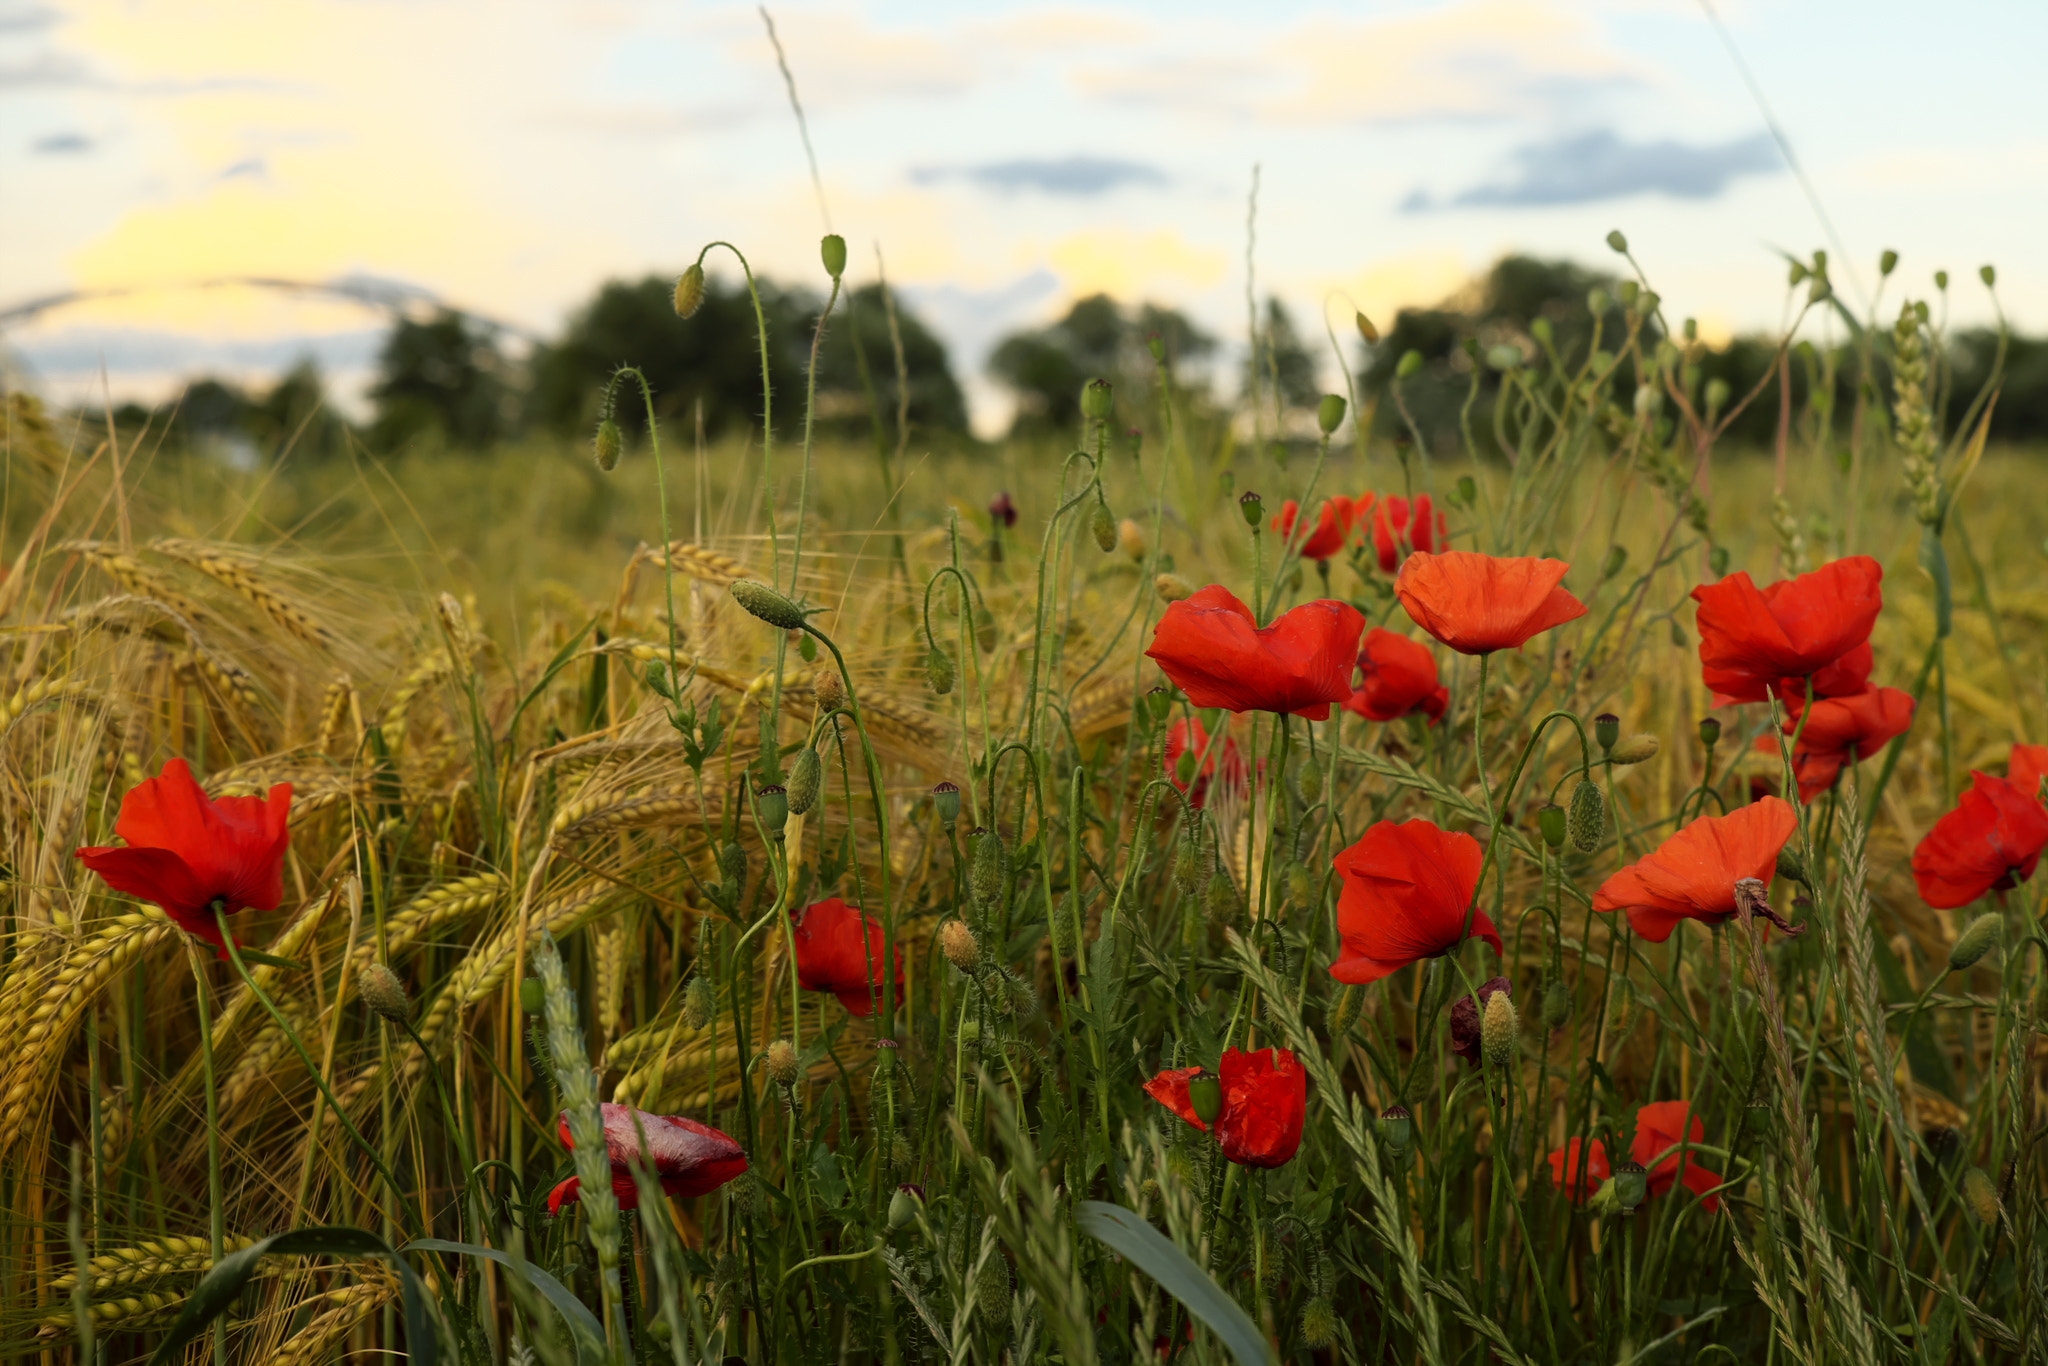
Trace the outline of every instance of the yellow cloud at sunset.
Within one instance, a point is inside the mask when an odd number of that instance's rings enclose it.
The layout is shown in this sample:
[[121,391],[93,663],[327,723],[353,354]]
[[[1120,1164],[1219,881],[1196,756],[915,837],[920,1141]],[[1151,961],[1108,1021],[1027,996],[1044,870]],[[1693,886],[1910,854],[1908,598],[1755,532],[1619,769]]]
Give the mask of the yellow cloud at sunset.
[[1193,246],[1172,228],[1145,232],[1117,228],[1086,230],[1063,239],[1046,252],[1046,258],[1072,295],[1081,296],[1102,292],[1133,299],[1163,286],[1207,288],[1224,279],[1229,260],[1223,251]]

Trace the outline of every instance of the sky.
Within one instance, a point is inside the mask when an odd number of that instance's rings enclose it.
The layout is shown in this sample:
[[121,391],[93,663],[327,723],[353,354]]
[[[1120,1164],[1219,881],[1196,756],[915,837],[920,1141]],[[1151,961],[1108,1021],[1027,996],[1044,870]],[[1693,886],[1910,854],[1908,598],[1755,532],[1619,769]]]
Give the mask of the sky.
[[[2048,121],[2038,113],[2038,58],[2048,50],[2048,7],[2035,0],[1711,0],[1632,0],[1384,0],[1346,5],[1196,1],[1069,4],[827,0],[768,7],[804,107],[822,181],[821,205],[760,9],[746,4],[569,0],[0,0],[0,361],[61,400],[161,396],[202,371],[260,382],[311,354],[345,395],[361,391],[390,315],[361,300],[436,299],[503,323],[513,339],[550,336],[604,279],[677,272],[711,239],[734,242],[761,274],[825,286],[816,243],[828,224],[848,238],[855,282],[886,273],[949,344],[981,430],[1001,430],[1009,400],[982,368],[991,344],[1095,291],[1176,305],[1228,340],[1245,335],[1247,256],[1259,296],[1279,296],[1303,330],[1439,301],[1510,250],[1615,267],[1604,236],[1621,227],[1656,290],[1709,339],[1780,326],[1786,298],[1783,251],[1829,247],[1838,288],[1861,309],[1885,247],[1902,257],[1884,300],[1933,296],[1932,271],[1950,270],[1949,315],[1967,325],[1994,317],[1975,268],[1997,263],[1999,305],[2018,328],[2048,331]],[[253,277],[341,287],[339,294],[220,284]],[[1791,171],[1771,117],[1812,190]]]

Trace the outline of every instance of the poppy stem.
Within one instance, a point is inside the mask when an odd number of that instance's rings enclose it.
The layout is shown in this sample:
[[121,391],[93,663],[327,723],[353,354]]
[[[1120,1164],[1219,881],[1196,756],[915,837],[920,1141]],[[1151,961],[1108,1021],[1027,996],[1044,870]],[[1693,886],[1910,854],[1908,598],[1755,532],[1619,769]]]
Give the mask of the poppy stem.
[[[216,1267],[223,1257],[225,1240],[219,1117],[211,1014],[205,970],[197,945],[188,938],[187,948],[195,983],[195,1000],[200,1032],[203,1084],[205,1100],[208,1177],[210,1257]],[[213,1335],[214,1366],[226,1366],[227,1356],[225,1318],[215,1318]]]

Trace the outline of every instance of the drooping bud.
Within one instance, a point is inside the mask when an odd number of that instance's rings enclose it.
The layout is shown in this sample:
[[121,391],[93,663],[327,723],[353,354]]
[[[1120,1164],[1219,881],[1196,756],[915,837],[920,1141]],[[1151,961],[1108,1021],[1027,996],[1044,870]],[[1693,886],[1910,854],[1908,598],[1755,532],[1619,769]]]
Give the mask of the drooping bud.
[[721,847],[718,857],[720,871],[725,881],[737,887],[743,887],[747,873],[747,858],[744,848],[735,841],[729,841]]
[[1988,1225],[1997,1222],[2000,1211],[2000,1199],[1996,1184],[1988,1173],[1980,1167],[1972,1166],[1965,1172],[1962,1182],[1962,1197],[1964,1205],[1979,1222]]
[[1156,363],[1163,363],[1166,358],[1166,348],[1163,336],[1155,332],[1147,335],[1146,344],[1148,352]]
[[1256,530],[1263,524],[1263,505],[1261,496],[1255,491],[1247,490],[1238,498],[1239,510],[1247,525]]
[[1718,578],[1726,575],[1730,559],[1729,550],[1723,546],[1715,546],[1710,549],[1708,558],[1710,572]]
[[1327,1296],[1317,1295],[1311,1298],[1303,1308],[1300,1324],[1300,1336],[1303,1345],[1313,1350],[1328,1348],[1336,1342],[1338,1325],[1335,1312]]
[[1193,595],[1193,588],[1187,581],[1174,574],[1162,573],[1155,577],[1155,591],[1162,600],[1169,603],[1185,600]]
[[365,1003],[380,1016],[391,1023],[401,1025],[408,1023],[411,1017],[411,1004],[402,984],[394,972],[383,963],[372,961],[359,971],[358,988]]
[[706,291],[705,274],[701,263],[693,262],[679,277],[674,288],[673,297],[673,308],[679,318],[688,319],[697,312],[704,300]]
[[1488,1067],[1496,1071],[1505,1071],[1514,1062],[1520,1022],[1509,991],[1495,991],[1487,1001],[1481,1022],[1481,1051]]
[[992,829],[983,829],[977,834],[969,834],[973,844],[969,884],[973,901],[984,911],[993,911],[1000,901],[1007,872],[1007,851],[1000,833]]
[[848,705],[848,695],[843,678],[835,668],[828,667],[817,670],[813,677],[813,695],[815,710],[820,716],[844,708]]
[[1616,254],[1625,254],[1628,250],[1627,240],[1621,230],[1617,229],[1609,232],[1606,237],[1606,243]]
[[986,1321],[1001,1323],[1009,1320],[1012,1293],[1008,1261],[998,1252],[991,1252],[984,1263],[977,1278],[975,1289],[977,1308]]
[[1205,1068],[1188,1079],[1190,1106],[1205,1126],[1213,1127],[1223,1107],[1223,1095],[1219,1076],[1214,1072]]
[[1181,895],[1185,896],[1191,893],[1200,880],[1203,861],[1199,842],[1196,838],[1184,837],[1177,846],[1171,872],[1174,883]]
[[1542,1020],[1546,1029],[1554,1031],[1569,1021],[1573,1012],[1573,1003],[1570,991],[1561,979],[1552,979],[1546,987],[1542,1004]]
[[1604,798],[1598,786],[1589,780],[1581,779],[1575,786],[1570,799],[1567,815],[1567,832],[1570,843],[1581,853],[1590,854],[1598,849],[1604,834],[1605,820]]
[[1104,553],[1114,552],[1118,544],[1118,534],[1115,519],[1104,502],[1098,500],[1091,514],[1091,529],[1095,542]]
[[1333,434],[1343,422],[1347,407],[1346,399],[1342,396],[1327,393],[1319,401],[1317,417],[1320,430],[1325,435]]
[[2000,945],[2002,921],[1997,913],[1987,912],[1974,919],[1958,937],[1949,954],[1949,966],[1951,970],[1962,970],[1973,966]]
[[931,793],[934,806],[943,824],[950,828],[956,823],[961,811],[960,788],[949,780],[935,785]]
[[1133,562],[1142,562],[1148,549],[1144,531],[1134,519],[1125,518],[1116,527],[1116,542],[1119,549]]
[[1620,722],[1618,716],[1611,713],[1601,713],[1594,718],[1594,737],[1604,752],[1612,750],[1620,735],[1619,728]]
[[927,683],[934,693],[940,696],[948,695],[954,686],[955,670],[951,656],[941,647],[934,645],[927,656],[926,665]]
[[692,977],[685,991],[682,1013],[684,1023],[693,1030],[702,1030],[709,1025],[715,1013],[716,1006],[715,991],[708,979],[700,973]]
[[1723,729],[1721,721],[1717,718],[1711,716],[1701,719],[1698,725],[1698,732],[1701,743],[1706,749],[1711,750],[1717,745]]
[[1356,984],[1342,984],[1337,989],[1327,1012],[1325,1022],[1327,1038],[1333,1043],[1345,1038],[1361,1014],[1365,988]]
[[1355,312],[1355,324],[1363,340],[1369,345],[1379,343],[1381,336],[1379,330],[1363,312]]
[[599,423],[593,442],[593,454],[595,463],[601,471],[609,472],[616,468],[622,453],[622,434],[616,421],[608,416]]
[[822,762],[816,749],[807,745],[796,756],[786,785],[789,810],[794,815],[806,815],[816,804],[822,792]]
[[1660,748],[1660,741],[1656,735],[1647,732],[1633,734],[1617,742],[1608,752],[1608,757],[1614,764],[1626,766],[1643,763],[1656,755]]
[[1314,907],[1320,899],[1320,882],[1314,871],[1304,864],[1295,863],[1288,869],[1287,876],[1288,898],[1295,906],[1305,909]]
[[924,1202],[922,1192],[916,1185],[903,1184],[898,1186],[891,1198],[887,1216],[888,1226],[893,1231],[902,1229],[915,1221],[922,1209]]
[[778,1039],[769,1044],[765,1052],[765,1065],[772,1082],[787,1087],[795,1084],[800,1074],[800,1061],[794,1045],[788,1039]]
[[985,655],[993,652],[997,642],[997,626],[993,614],[983,605],[976,608],[974,615],[974,633],[978,648]]
[[751,580],[738,580],[730,585],[728,591],[745,610],[760,619],[783,630],[801,630],[805,624],[805,613],[795,602],[769,585]]
[[964,973],[971,973],[979,966],[981,959],[981,947],[973,931],[964,921],[950,919],[940,931],[940,945],[946,959]]
[[1949,283],[1949,272],[1945,269],[1937,269],[1932,276],[1938,290],[1946,291]]
[[1419,351],[1410,349],[1401,356],[1396,368],[1396,380],[1405,380],[1411,378],[1420,371],[1424,364],[1424,358]]
[[1890,249],[1885,249],[1880,256],[1879,266],[1881,277],[1888,277],[1896,268],[1899,257],[1897,251]]
[[1644,1203],[1647,1197],[1647,1172],[1642,1165],[1632,1160],[1628,1160],[1612,1165],[1610,1183],[1613,1189],[1615,1202],[1624,1213],[1631,1212]]
[[1406,1151],[1413,1139],[1413,1125],[1412,1114],[1406,1106],[1397,1104],[1384,1109],[1379,1117],[1378,1125],[1380,1133],[1390,1149],[1398,1155]]
[[1113,387],[1106,379],[1092,378],[1084,386],[1081,397],[1081,407],[1084,418],[1093,423],[1106,422],[1113,414]]
[[1544,843],[1552,850],[1562,848],[1567,836],[1567,815],[1565,809],[1551,801],[1537,811],[1537,823]]
[[1780,849],[1775,864],[1775,874],[1808,886],[1805,866],[1799,854],[1788,845]]
[[757,789],[758,813],[763,828],[770,840],[781,840],[791,810],[786,788],[780,785],[768,785]]
[[1228,923],[1235,915],[1240,907],[1236,887],[1228,875],[1219,871],[1210,878],[1205,897],[1205,908],[1211,919],[1219,923]]
[[840,234],[832,233],[824,236],[821,242],[821,262],[829,277],[837,281],[843,274],[847,263],[847,245],[844,238]]

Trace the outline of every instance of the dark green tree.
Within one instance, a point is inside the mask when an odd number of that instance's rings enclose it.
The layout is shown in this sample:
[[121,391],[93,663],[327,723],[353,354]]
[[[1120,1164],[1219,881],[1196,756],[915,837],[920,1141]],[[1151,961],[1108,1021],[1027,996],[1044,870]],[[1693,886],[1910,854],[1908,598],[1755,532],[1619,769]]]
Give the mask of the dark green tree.
[[316,362],[308,356],[286,372],[264,396],[248,404],[244,425],[260,451],[271,460],[289,457],[296,460],[331,458],[345,450],[348,425],[327,402],[323,378]]
[[1269,296],[1256,355],[1250,359],[1247,378],[1254,382],[1253,389],[1265,396],[1265,402],[1273,402],[1276,392],[1281,407],[1290,410],[1311,408],[1319,401],[1322,392],[1315,358],[1296,330],[1290,314],[1278,298]]
[[429,433],[451,445],[472,450],[485,446],[506,433],[509,399],[505,361],[490,330],[462,315],[444,309],[426,321],[401,319],[387,338],[379,359],[378,377],[368,395],[376,413],[371,435],[386,452]]
[[850,291],[838,304],[820,350],[818,379],[820,418],[842,431],[880,432],[893,447],[901,393],[894,343],[890,330],[889,305],[893,302],[908,383],[910,432],[919,436],[956,435],[967,430],[966,404],[943,344],[897,293],[886,299],[883,285],[872,283]]
[[1159,336],[1171,361],[1201,357],[1214,350],[1215,343],[1179,312],[1147,303],[1131,314],[1109,296],[1099,294],[1078,300],[1062,319],[1046,327],[1011,334],[998,344],[988,363],[988,372],[1016,394],[1019,406],[1013,430],[1032,432],[1072,432],[1079,426],[1081,388],[1089,379],[1103,377],[1117,385],[1120,403],[1126,411],[1142,411],[1131,404],[1149,394],[1154,364],[1147,346],[1148,337]]

